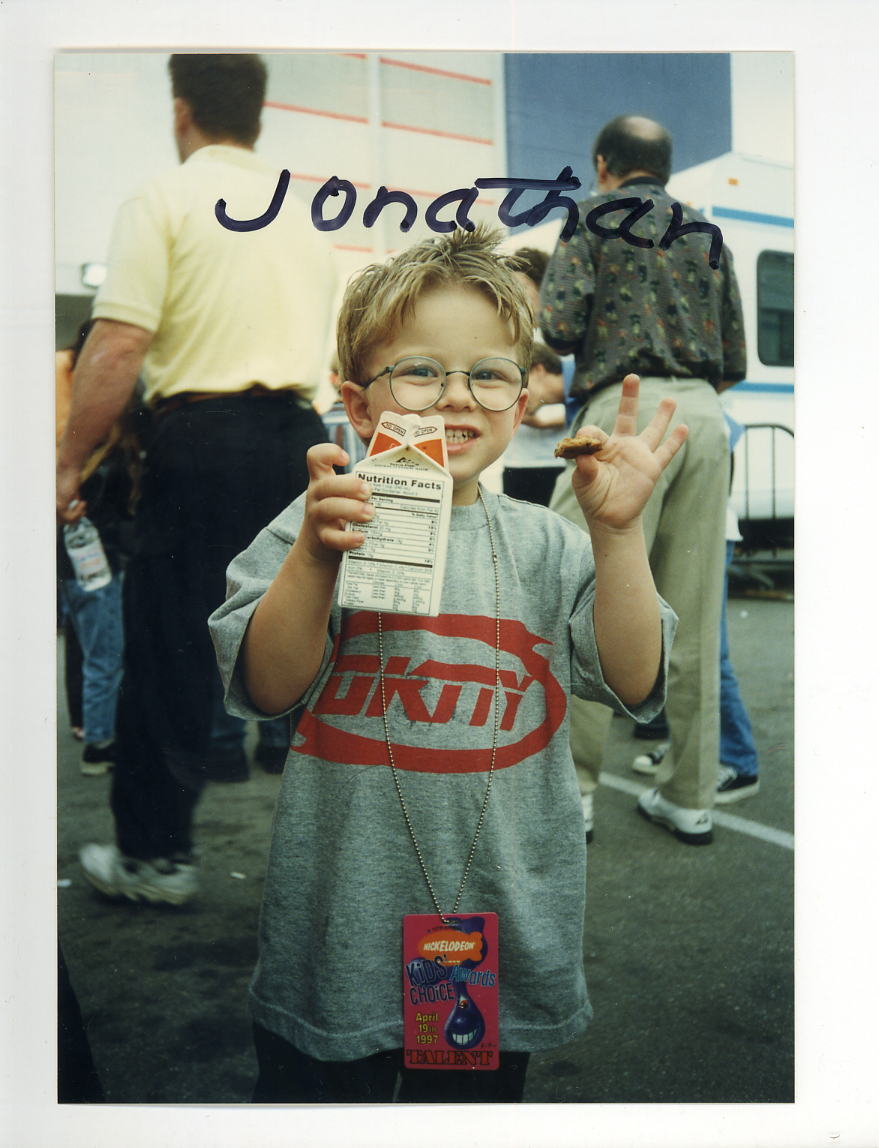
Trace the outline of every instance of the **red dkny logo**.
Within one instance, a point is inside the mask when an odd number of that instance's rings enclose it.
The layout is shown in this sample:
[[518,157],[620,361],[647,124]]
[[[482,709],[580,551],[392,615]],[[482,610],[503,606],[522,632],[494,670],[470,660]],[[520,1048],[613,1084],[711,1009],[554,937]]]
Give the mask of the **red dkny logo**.
[[[389,615],[382,620],[385,633],[426,630],[436,635],[435,649],[447,657],[418,660],[401,653],[388,656],[384,667],[386,699],[396,762],[400,768],[424,772],[475,772],[488,770],[495,695],[494,665],[466,660],[466,645],[442,639],[469,639],[495,649],[495,619],[451,614],[432,618]],[[346,616],[330,675],[315,703],[300,717],[294,749],[326,761],[363,765],[388,765],[388,755],[383,733],[378,654],[364,649],[376,631],[375,614],[361,612]],[[501,695],[500,734],[520,734],[516,741],[499,744],[495,768],[506,768],[544,749],[565,718],[566,696],[550,669],[548,658],[537,649],[548,644],[516,621],[501,621]],[[451,722],[474,735],[452,750],[438,744],[430,729]],[[451,660],[453,650],[462,660]]]
[[[487,725],[495,697],[494,669],[472,664],[452,664],[429,660],[412,667],[410,659],[404,656],[388,657],[384,667],[385,691],[389,715],[398,701],[409,722],[445,724],[458,715],[472,727]],[[338,657],[335,669],[314,708],[314,714],[382,717],[382,704],[378,655],[351,655]],[[501,731],[513,730],[520,703],[527,689],[537,679],[526,674],[519,676],[507,668],[500,671],[502,696]],[[438,697],[430,707],[428,699],[438,692]]]

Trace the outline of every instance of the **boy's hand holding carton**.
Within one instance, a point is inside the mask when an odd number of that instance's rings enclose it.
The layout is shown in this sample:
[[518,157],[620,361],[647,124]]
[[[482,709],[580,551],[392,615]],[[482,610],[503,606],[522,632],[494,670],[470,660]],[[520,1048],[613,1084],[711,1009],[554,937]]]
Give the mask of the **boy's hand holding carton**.
[[353,473],[339,474],[334,469],[335,465],[343,466],[350,462],[347,453],[336,444],[326,443],[309,448],[306,458],[310,481],[307,489],[304,527],[301,536],[305,556],[317,563],[337,566],[344,551],[361,545],[365,535],[349,528],[349,524],[368,523],[374,515],[374,509],[369,503],[371,491],[367,483]]

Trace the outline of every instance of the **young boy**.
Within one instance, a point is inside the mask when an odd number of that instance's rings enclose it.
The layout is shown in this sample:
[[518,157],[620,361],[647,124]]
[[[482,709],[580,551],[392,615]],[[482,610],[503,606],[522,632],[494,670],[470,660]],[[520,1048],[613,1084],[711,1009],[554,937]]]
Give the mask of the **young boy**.
[[[263,531],[229,569],[229,598],[210,620],[231,712],[258,718],[302,708],[275,815],[260,931],[260,956],[251,991],[260,1074],[254,1101],[521,1101],[528,1054],[572,1041],[591,1018],[581,958],[585,893],[585,833],[569,743],[565,701],[570,690],[645,721],[662,705],[673,616],[654,591],[638,516],[657,478],[687,436],[683,426],[664,437],[675,405],[668,400],[642,435],[634,435],[639,380],[627,378],[616,427],[598,456],[580,457],[572,478],[593,539],[549,511],[481,490],[480,474],[503,453],[524,411],[532,329],[527,303],[504,259],[492,253],[496,237],[481,228],[418,244],[385,264],[368,267],[348,287],[337,325],[343,396],[351,423],[366,442],[383,411],[427,410],[444,416],[454,494],[448,556],[440,616],[418,617],[339,609],[334,594],[341,553],[364,541],[356,525],[370,520],[369,488],[357,476],[333,472],[346,453],[330,443],[309,450],[309,490]],[[496,913],[499,918],[500,1067],[496,1072],[402,1068],[401,924],[405,913]]]

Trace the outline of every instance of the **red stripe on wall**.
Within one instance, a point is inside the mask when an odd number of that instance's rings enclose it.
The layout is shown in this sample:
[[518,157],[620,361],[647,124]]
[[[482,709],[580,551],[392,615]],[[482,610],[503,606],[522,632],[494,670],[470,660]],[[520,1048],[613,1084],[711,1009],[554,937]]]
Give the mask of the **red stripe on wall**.
[[491,86],[492,80],[482,77],[449,71],[433,67],[390,58],[380,57],[379,62],[384,65],[402,68],[457,80]]
[[[493,146],[493,140],[456,133],[387,121],[383,121],[381,126],[388,129],[409,131],[420,134],[426,134],[441,138],[454,139],[486,146]],[[274,101],[266,101],[264,107],[304,114],[314,115],[366,125],[370,122],[367,117],[357,116],[301,106],[285,104]]]
[[305,114],[315,115],[368,125],[369,119],[365,117],[333,112],[309,107],[285,104],[273,101],[265,101],[265,107]]
[[388,129],[409,131],[421,134],[426,134],[442,138],[455,139],[487,146],[493,146],[492,140],[455,133],[403,124],[383,121],[381,126]]

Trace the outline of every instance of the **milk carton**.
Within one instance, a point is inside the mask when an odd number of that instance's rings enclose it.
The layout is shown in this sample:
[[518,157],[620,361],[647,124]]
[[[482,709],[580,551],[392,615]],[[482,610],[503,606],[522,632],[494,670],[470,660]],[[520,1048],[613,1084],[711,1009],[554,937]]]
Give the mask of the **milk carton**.
[[444,422],[441,416],[422,417],[414,413],[384,412],[380,418],[365,459],[354,467],[354,472],[370,485],[375,516],[370,522],[347,526],[366,534],[364,545],[343,555],[339,579],[339,602],[343,607],[408,614],[438,615],[447,553],[452,497],[452,478],[448,470]]

